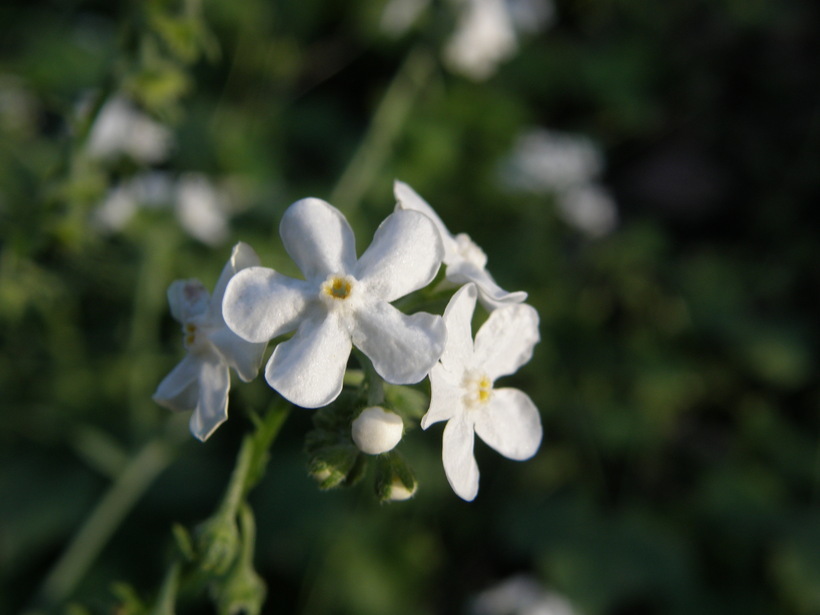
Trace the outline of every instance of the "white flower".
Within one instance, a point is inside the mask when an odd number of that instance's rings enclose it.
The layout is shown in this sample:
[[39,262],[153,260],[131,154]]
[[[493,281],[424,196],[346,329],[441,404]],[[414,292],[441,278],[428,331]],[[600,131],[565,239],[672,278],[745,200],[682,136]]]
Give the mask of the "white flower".
[[535,128],[526,131],[517,137],[512,152],[502,166],[502,179],[509,188],[536,193],[554,192],[590,182],[599,176],[604,166],[603,157],[599,147],[590,139],[573,134],[539,128]]
[[150,164],[160,162],[166,158],[172,142],[171,134],[168,129],[137,109],[133,104],[123,97],[115,97],[104,104],[95,121],[88,138],[87,147],[90,154],[98,158],[109,158],[121,155],[126,155],[141,163]]
[[240,242],[234,247],[231,258],[224,268],[211,297],[198,280],[177,280],[168,289],[168,297],[173,317],[181,323],[187,355],[159,385],[153,397],[156,402],[173,410],[194,411],[190,421],[191,433],[204,442],[227,417],[228,396],[230,385],[229,368],[233,368],[244,382],[250,381],[257,375],[266,343],[250,343],[240,338],[226,327],[222,314],[222,299],[229,279],[241,270],[259,264],[259,258],[249,245]]
[[206,244],[214,246],[222,243],[228,238],[228,228],[226,212],[228,208],[227,200],[223,192],[217,189],[205,175],[192,173],[181,176],[176,185],[176,214],[182,226],[190,235]]
[[557,214],[568,224],[590,237],[601,237],[613,231],[618,224],[618,213],[613,197],[596,181],[604,166],[604,159],[599,147],[590,139],[572,134],[540,129],[532,129],[519,136],[511,153],[503,163],[500,170],[501,181],[507,188],[539,194],[555,194]]
[[293,279],[267,268],[253,267],[239,273],[229,282],[224,301],[224,315],[229,327],[248,341],[262,342],[295,330],[295,336],[277,346],[267,365],[265,375],[270,386],[296,405],[311,408],[327,405],[340,394],[351,346],[356,346],[369,358],[378,374],[392,384],[408,384],[422,381],[441,354],[446,334],[441,317],[423,313],[407,316],[389,303],[430,283],[441,264],[443,249],[434,224],[419,212],[401,211],[391,214],[379,227],[369,248],[357,260],[353,232],[341,212],[320,199],[308,198],[293,203],[284,214],[279,230],[285,248],[307,279]]
[[468,612],[472,615],[577,615],[571,603],[564,597],[558,594],[547,590],[534,578],[524,575],[518,575],[510,578],[476,595]]
[[528,294],[522,291],[508,292],[499,287],[486,269],[487,258],[484,252],[464,233],[453,236],[430,205],[425,201],[408,185],[397,180],[394,184],[394,192],[397,203],[397,210],[413,210],[421,212],[432,220],[439,232],[444,248],[443,262],[446,266],[445,279],[455,285],[460,285],[472,282],[476,284],[482,304],[490,311],[503,305],[520,303],[526,300]]
[[391,451],[400,441],[403,434],[403,423],[401,417],[394,413],[378,406],[373,406],[364,409],[352,423],[351,436],[357,447],[366,454],[376,455]]
[[[514,55],[518,48],[518,32],[534,33],[544,28],[553,18],[554,8],[552,0],[451,0],[450,4],[456,15],[456,25],[443,50],[444,60],[450,70],[477,81],[485,80],[495,72],[499,64]],[[381,28],[390,35],[400,35],[411,27],[430,3],[429,0],[389,0],[382,14]]]
[[447,421],[443,436],[442,458],[447,479],[457,495],[467,501],[473,500],[478,492],[479,472],[473,453],[474,433],[503,456],[516,460],[524,460],[535,454],[541,442],[542,429],[538,410],[528,396],[516,388],[494,388],[494,381],[501,376],[512,374],[531,358],[534,345],[539,341],[537,312],[529,305],[512,305],[493,311],[472,342],[471,323],[477,295],[474,284],[467,284],[455,293],[443,315],[449,337],[440,361],[431,371],[431,404],[421,423],[423,430],[440,421]]
[[154,209],[173,207],[178,221],[183,230],[195,239],[212,246],[223,243],[228,235],[228,212],[230,207],[225,191],[217,187],[204,175],[193,173],[184,174],[176,180],[167,172],[151,171],[135,175],[110,189],[102,203],[93,214],[93,221],[104,232],[120,232],[126,227],[141,208]]
[[602,237],[612,232],[618,224],[618,213],[613,199],[605,189],[595,184],[584,184],[559,193],[556,203],[558,214],[568,223],[590,237]]
[[504,0],[464,0],[456,29],[444,49],[444,59],[450,69],[477,81],[488,79],[496,70],[498,64],[512,56],[518,50],[515,30],[509,14],[505,6]]

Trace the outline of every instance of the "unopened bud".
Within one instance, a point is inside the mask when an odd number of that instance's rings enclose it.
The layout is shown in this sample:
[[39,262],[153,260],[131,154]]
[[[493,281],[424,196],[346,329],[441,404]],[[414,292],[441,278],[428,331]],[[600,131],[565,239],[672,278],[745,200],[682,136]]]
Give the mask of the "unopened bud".
[[364,409],[352,423],[352,438],[357,447],[366,454],[377,455],[390,451],[399,443],[403,434],[403,423],[400,416],[379,406],[373,406]]
[[417,483],[414,482],[409,489],[400,479],[395,479],[386,490],[386,501],[404,501],[409,499],[415,495],[417,488]]

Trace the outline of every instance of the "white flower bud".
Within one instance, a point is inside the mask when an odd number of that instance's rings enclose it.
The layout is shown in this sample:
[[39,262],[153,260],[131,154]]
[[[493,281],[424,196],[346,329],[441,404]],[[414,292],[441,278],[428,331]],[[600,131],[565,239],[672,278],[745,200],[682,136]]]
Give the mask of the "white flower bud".
[[399,479],[394,480],[389,489],[387,499],[390,501],[404,501],[414,496],[417,489],[417,484],[414,482],[411,489],[407,488]]
[[376,455],[390,451],[399,443],[403,434],[403,424],[400,416],[379,406],[372,406],[364,409],[352,423],[352,438],[358,449],[367,454]]

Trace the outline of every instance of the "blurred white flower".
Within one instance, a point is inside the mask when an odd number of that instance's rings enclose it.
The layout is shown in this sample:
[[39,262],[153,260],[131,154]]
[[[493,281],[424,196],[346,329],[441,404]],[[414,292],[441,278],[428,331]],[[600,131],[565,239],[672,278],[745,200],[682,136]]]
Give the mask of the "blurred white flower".
[[351,436],[358,449],[367,454],[376,455],[391,451],[400,441],[403,434],[403,423],[401,417],[395,413],[378,406],[372,406],[364,409],[352,423]]
[[485,80],[495,72],[499,64],[513,55],[518,50],[515,30],[504,0],[461,0],[457,26],[452,36],[445,46],[443,54],[444,60],[450,69],[477,81]]
[[[553,19],[554,9],[552,0],[450,0],[452,7],[456,14],[456,25],[443,50],[443,60],[450,70],[477,81],[485,80],[494,74],[499,64],[514,55],[518,48],[518,32],[533,33],[544,28]],[[409,29],[428,5],[430,0],[390,0],[382,13],[381,28],[390,34],[398,35]]]
[[126,155],[143,164],[153,164],[163,161],[167,156],[172,144],[172,135],[168,128],[157,122],[139,110],[129,101],[119,95],[107,101],[100,110],[88,137],[87,148],[90,155],[99,158],[110,158],[122,155]]
[[293,279],[268,268],[252,267],[237,274],[228,285],[224,302],[225,319],[232,330],[248,341],[262,342],[295,330],[295,336],[277,345],[267,365],[265,376],[269,385],[294,404],[311,409],[331,403],[341,392],[348,358],[354,345],[370,359],[377,374],[392,384],[412,384],[424,379],[441,354],[446,334],[442,317],[422,312],[407,316],[390,303],[429,284],[440,267],[443,250],[437,230],[430,219],[415,211],[395,211],[378,227],[370,247],[357,259],[353,232],[342,213],[321,199],[305,198],[289,206],[279,226],[284,247],[307,279]]
[[508,189],[539,194],[554,194],[556,201],[556,211],[565,222],[592,237],[600,237],[614,231],[618,222],[618,213],[614,199],[597,181],[604,168],[603,154],[592,140],[578,135],[537,128],[525,132],[518,137],[511,153],[500,165],[500,181]]
[[469,611],[470,615],[577,615],[569,601],[557,594],[546,590],[539,582],[529,576],[522,575],[512,577],[476,595],[471,604]]
[[492,310],[504,305],[524,302],[528,296],[524,291],[509,292],[499,287],[486,269],[487,257],[481,248],[473,242],[467,234],[463,233],[453,236],[431,206],[408,185],[400,181],[394,181],[394,194],[397,201],[396,210],[414,210],[422,213],[432,220],[438,230],[444,249],[443,262],[446,266],[445,279],[452,284],[459,285],[473,282],[478,286],[479,298],[486,309]]
[[141,207],[152,208],[168,207],[172,205],[174,193],[174,181],[168,173],[155,171],[140,174],[118,184],[111,188],[102,203],[93,214],[94,221],[103,231],[112,232],[122,231]]
[[221,245],[228,237],[227,211],[229,208],[227,198],[224,192],[218,189],[206,176],[199,174],[186,174],[180,177],[176,185],[176,214],[183,228],[193,237],[209,245]]
[[206,176],[199,174],[186,174],[175,180],[169,173],[158,171],[152,171],[139,174],[113,187],[93,215],[94,222],[105,232],[120,232],[126,227],[140,208],[173,208],[181,227],[193,238],[213,246],[222,244],[228,237],[228,213],[231,207],[226,192],[215,186]]
[[559,215],[568,223],[590,236],[595,237],[605,236],[613,231],[617,225],[618,215],[614,200],[607,191],[597,184],[582,184],[568,189],[558,194],[556,204]]
[[467,284],[456,292],[447,307],[443,316],[447,329],[447,340],[441,359],[430,372],[431,390],[430,407],[420,422],[423,429],[439,421],[447,421],[442,440],[442,458],[446,476],[455,493],[464,500],[471,501],[477,496],[479,482],[479,471],[473,452],[475,435],[507,458],[521,461],[532,457],[539,448],[543,436],[539,412],[529,396],[515,388],[493,388],[496,379],[513,373],[531,358],[534,346],[539,341],[538,315],[535,309],[525,304],[510,305],[494,310],[478,331],[473,342],[471,323],[478,293],[474,284]]
[[525,132],[518,137],[509,156],[501,165],[502,182],[509,188],[536,193],[546,193],[561,190],[595,180],[603,170],[603,156],[599,148],[588,138],[567,133],[537,128]]
[[250,381],[257,375],[266,343],[248,343],[227,328],[222,313],[222,300],[229,280],[237,271],[260,264],[258,257],[251,247],[241,242],[234,247],[230,261],[225,265],[211,297],[199,280],[177,280],[167,289],[172,316],[182,324],[183,338],[187,355],[159,385],[153,397],[156,402],[173,410],[194,412],[189,423],[193,435],[204,442],[227,418],[230,383],[229,368],[233,368],[244,382]]

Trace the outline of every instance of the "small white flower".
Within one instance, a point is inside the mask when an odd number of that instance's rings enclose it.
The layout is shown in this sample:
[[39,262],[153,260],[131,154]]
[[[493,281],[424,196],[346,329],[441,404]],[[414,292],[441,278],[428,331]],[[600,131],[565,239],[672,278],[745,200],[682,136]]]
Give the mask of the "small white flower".
[[111,188],[102,203],[93,214],[93,222],[104,232],[122,232],[141,209],[173,208],[181,228],[195,239],[212,246],[222,244],[228,235],[228,213],[230,206],[226,193],[205,176],[197,173],[187,173],[175,180],[169,173],[161,171],[150,171],[135,175]]
[[592,181],[599,176],[604,166],[603,155],[599,147],[589,138],[573,134],[539,128],[535,128],[526,131],[519,135],[510,154],[502,166],[502,180],[509,188],[535,193],[548,193],[563,190]]
[[590,237],[601,237],[613,231],[618,223],[618,212],[614,199],[597,181],[604,167],[604,159],[599,147],[591,139],[573,134],[536,128],[528,131],[519,136],[512,151],[500,168],[501,181],[507,188],[539,194],[551,194],[555,196],[557,213],[567,223]]
[[[553,18],[554,8],[552,0],[451,0],[450,4],[456,15],[456,25],[443,50],[443,58],[449,69],[476,81],[488,79],[497,69],[499,64],[514,55],[518,48],[518,32],[534,33],[544,28]],[[400,35],[411,27],[430,4],[430,0],[389,0],[382,14],[381,29],[392,35]]]
[[364,453],[372,455],[378,455],[392,450],[401,440],[403,433],[403,423],[401,417],[395,413],[378,406],[373,406],[364,409],[352,423],[351,436],[357,447]]
[[605,189],[595,184],[584,184],[559,193],[556,203],[557,211],[564,221],[591,237],[602,237],[612,232],[618,224],[618,213],[613,198]]
[[503,0],[466,0],[461,2],[462,7],[456,29],[444,49],[444,60],[451,69],[472,79],[478,81],[487,79],[496,71],[498,64],[515,54],[517,47],[516,32]]
[[443,315],[449,337],[440,361],[431,371],[431,406],[420,422],[423,429],[438,421],[447,421],[443,436],[442,458],[447,479],[457,495],[467,501],[473,500],[478,492],[479,472],[473,453],[474,433],[503,456],[516,460],[524,460],[535,454],[541,442],[542,429],[538,410],[528,396],[518,389],[506,388],[496,389],[493,384],[497,378],[513,373],[531,358],[534,345],[539,341],[537,311],[530,306],[522,304],[503,307],[492,312],[472,341],[471,324],[477,293],[474,284],[467,284],[455,293]]
[[340,394],[351,346],[356,346],[370,359],[376,372],[389,383],[406,384],[422,381],[441,354],[446,334],[441,317],[425,313],[405,315],[389,303],[426,285],[433,279],[441,263],[443,248],[433,221],[415,211],[396,211],[378,227],[371,245],[357,260],[353,233],[342,213],[321,199],[309,198],[295,202],[284,214],[279,230],[285,248],[307,279],[293,279],[267,268],[253,267],[239,273],[229,282],[224,301],[224,312],[227,325],[247,341],[262,342],[295,330],[293,338],[276,346],[264,372],[269,385],[295,404],[309,409],[329,404]]
[[546,590],[536,579],[525,575],[518,575],[510,578],[494,586],[479,593],[473,600],[468,611],[470,615],[577,615],[571,603],[563,596],[551,591]]
[[150,164],[158,163],[165,159],[171,146],[172,139],[170,130],[139,110],[124,97],[119,96],[107,101],[100,111],[90,132],[87,145],[88,150],[91,155],[98,158],[109,158],[121,155],[126,155],[141,163]]
[[218,189],[205,175],[192,173],[181,176],[176,185],[176,214],[182,226],[193,237],[206,244],[213,246],[223,243],[228,238],[228,228],[226,212],[228,208],[227,200],[223,192]]
[[397,203],[397,210],[413,210],[421,212],[432,220],[439,232],[444,248],[443,262],[446,266],[445,277],[447,281],[459,286],[471,282],[475,283],[478,288],[480,302],[490,311],[503,305],[520,303],[526,300],[528,294],[522,291],[508,292],[498,286],[486,268],[487,258],[483,250],[472,241],[468,235],[463,233],[453,236],[430,205],[425,201],[408,185],[397,180],[394,184],[394,192]]
[[259,264],[258,256],[248,245],[240,242],[234,247],[231,258],[224,268],[211,297],[199,280],[177,280],[169,286],[168,297],[173,317],[182,324],[185,345],[188,354],[159,385],[153,397],[156,402],[173,410],[194,411],[190,422],[191,433],[204,442],[227,417],[228,396],[230,385],[229,368],[233,368],[244,382],[250,381],[257,375],[266,343],[250,343],[240,338],[226,327],[222,314],[222,301],[229,279],[241,270]]

